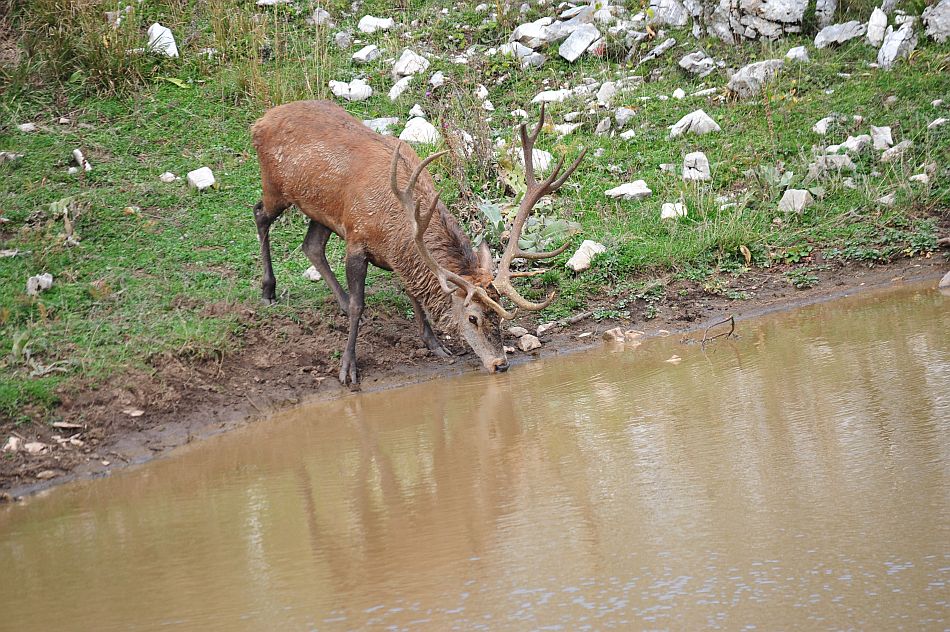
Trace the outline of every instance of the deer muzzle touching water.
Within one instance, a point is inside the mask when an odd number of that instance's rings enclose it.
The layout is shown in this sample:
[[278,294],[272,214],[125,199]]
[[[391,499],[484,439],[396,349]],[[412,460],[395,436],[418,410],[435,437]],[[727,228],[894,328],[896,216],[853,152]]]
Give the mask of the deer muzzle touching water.
[[[396,273],[409,296],[421,339],[432,352],[444,357],[451,355],[435,334],[431,323],[462,338],[490,372],[503,372],[509,367],[504,349],[501,323],[514,317],[518,307],[532,312],[546,308],[554,298],[555,292],[539,303],[527,300],[518,293],[511,280],[531,273],[510,271],[514,259],[540,260],[561,254],[569,244],[548,252],[525,252],[517,244],[532,209],[543,196],[557,191],[582,161],[584,152],[562,173],[563,158],[543,181],[536,181],[532,159],[534,144],[545,122],[543,105],[539,122],[530,135],[523,124],[520,129],[527,188],[512,225],[507,244],[496,271],[492,271],[492,257],[485,242],[476,250],[441,200],[426,167],[447,152],[440,152],[421,161],[410,147],[398,139],[378,135],[335,104],[325,101],[302,101],[272,108],[251,128],[262,175],[262,200],[254,207],[264,269],[261,292],[266,303],[276,300],[276,284],[271,263],[269,229],[274,220],[293,204],[311,219],[302,249],[328,285],[342,312],[349,318],[349,336],[341,359],[340,382],[356,386],[359,381],[356,359],[356,342],[363,309],[366,271],[369,263]],[[331,234],[336,234],[346,243],[346,291],[340,284],[326,260],[325,248]],[[515,311],[502,306],[502,296],[514,303]]]

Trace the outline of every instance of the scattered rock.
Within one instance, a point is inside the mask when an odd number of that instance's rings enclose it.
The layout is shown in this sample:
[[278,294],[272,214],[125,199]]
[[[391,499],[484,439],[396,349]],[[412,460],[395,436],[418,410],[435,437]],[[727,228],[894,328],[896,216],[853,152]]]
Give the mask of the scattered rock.
[[433,74],[428,83],[434,88],[438,88],[445,84],[445,77],[443,71],[438,71]]
[[413,76],[406,76],[396,82],[390,90],[388,95],[390,100],[394,102],[402,95],[409,86]]
[[864,35],[866,31],[866,26],[858,21],[854,20],[845,23],[832,25],[821,29],[815,39],[814,44],[816,48],[822,49],[832,45],[839,45]]
[[672,94],[672,97],[677,100],[681,100],[685,98],[686,94],[685,91],[680,88],[676,88]]
[[331,27],[333,26],[333,22],[331,14],[322,8],[316,8],[313,13],[306,21],[307,24],[313,26],[326,26]]
[[525,334],[518,339],[518,348],[523,352],[529,352],[537,349],[542,346],[540,341],[536,336],[529,334]]
[[880,159],[881,162],[886,163],[894,162],[900,160],[909,149],[913,146],[913,142],[910,140],[905,140],[883,152]]
[[917,174],[910,177],[908,181],[921,184],[925,186],[929,185],[930,181],[929,175],[925,173],[920,173],[922,174]]
[[609,117],[605,117],[600,121],[596,127],[595,132],[596,135],[603,135],[607,134],[610,130],[611,126],[611,120]]
[[913,30],[913,22],[905,22],[899,29],[895,30],[889,26],[886,31],[883,43],[878,53],[877,62],[881,69],[890,69],[898,59],[909,56],[916,46],[917,38]]
[[[542,172],[547,171],[549,167],[553,164],[553,155],[549,152],[535,148],[532,151],[532,163],[536,172]],[[524,165],[524,153],[521,151],[516,151],[516,158],[523,167]]]
[[661,219],[673,219],[687,216],[687,207],[682,203],[663,203],[661,209]]
[[887,14],[879,8],[875,8],[870,16],[867,27],[866,41],[872,46],[879,47],[883,42],[888,24]]
[[636,135],[636,131],[632,129],[624,132],[619,135],[620,138],[624,140],[629,140],[635,137]]
[[539,337],[548,331],[556,327],[559,324],[556,322],[546,322],[548,323],[543,323],[538,326],[536,330],[536,335]]
[[349,83],[335,80],[329,81],[329,86],[333,94],[348,101],[362,101],[371,97],[373,93],[372,88],[363,79],[355,79]]
[[303,274],[303,278],[310,281],[316,282],[322,279],[321,275],[315,266],[309,266]]
[[159,180],[163,183],[169,184],[175,182],[178,178],[174,173],[170,172],[164,172],[159,176]]
[[31,455],[36,455],[45,452],[48,448],[47,444],[40,442],[33,441],[23,444],[23,451],[24,451]]
[[215,185],[216,181],[211,169],[207,167],[201,167],[201,168],[188,172],[187,179],[189,186],[200,191],[204,190]]
[[509,328],[509,332],[514,338],[519,338],[527,334],[528,330],[522,327],[518,326],[514,326]]
[[802,213],[805,208],[812,205],[814,200],[811,194],[808,190],[800,189],[787,189],[780,201],[778,207],[780,211],[789,212]]
[[889,126],[875,127],[877,126],[870,126],[871,135],[873,147],[875,150],[882,151],[890,147],[893,143],[891,129]]
[[378,18],[367,14],[360,19],[357,26],[360,31],[364,33],[371,34],[377,31],[386,31],[392,28],[396,24],[392,18]]
[[22,440],[18,437],[14,436],[10,436],[0,451],[4,453],[14,453],[20,450],[22,446]]
[[349,49],[353,45],[352,36],[348,31],[341,31],[335,34],[334,39],[335,44],[339,49],[344,50]]
[[671,128],[669,138],[674,138],[686,133],[691,133],[697,135],[701,135],[712,132],[717,132],[721,131],[721,127],[701,109],[693,112],[683,117],[675,124]]
[[827,134],[829,126],[834,123],[837,122],[838,118],[835,114],[824,118],[818,121],[812,128],[814,132],[822,136]]
[[922,20],[925,25],[925,31],[926,35],[935,41],[941,43],[945,42],[950,36],[950,0],[941,0],[925,8],[921,16]]
[[92,170],[92,167],[88,160],[84,156],[81,150],[77,148],[73,150],[72,155],[77,165],[87,172]]
[[938,288],[943,289],[950,288],[950,271],[948,271],[941,279],[938,284]]
[[557,103],[562,102],[573,95],[573,91],[569,89],[558,89],[556,90],[549,90],[540,92],[532,99],[532,103]]
[[877,202],[883,206],[887,207],[891,207],[895,204],[896,200],[896,193],[893,192],[878,198]]
[[626,183],[612,189],[605,191],[606,196],[612,198],[619,198],[625,200],[641,200],[651,196],[652,192],[647,186],[644,180],[640,179],[630,183]]
[[43,470],[35,475],[36,478],[40,480],[47,480],[56,477],[59,473],[53,470]]
[[395,77],[410,76],[424,71],[429,67],[430,63],[426,58],[418,54],[407,48],[403,52],[398,61],[394,64],[392,72]]
[[41,274],[32,276],[27,280],[26,287],[26,293],[30,296],[38,296],[40,292],[45,291],[51,288],[53,283],[53,276],[49,273],[43,273]]
[[7,151],[0,151],[0,164],[7,162],[13,162],[22,158],[23,154],[16,153]]
[[595,255],[606,251],[606,246],[597,242],[590,240],[584,240],[582,244],[566,263],[566,267],[576,272],[580,272],[590,268],[592,260]]
[[674,354],[668,359],[663,362],[674,364],[679,364],[682,360],[679,356]]
[[554,130],[557,135],[562,137],[568,135],[572,133],[577,129],[583,125],[580,123],[566,123],[554,125]]
[[363,124],[379,134],[386,136],[393,134],[390,128],[399,123],[399,118],[395,117],[384,117],[380,118],[363,120]]
[[850,153],[859,154],[872,145],[872,137],[869,135],[849,136],[846,141],[838,145],[829,146],[827,149],[828,153],[835,153],[842,149]]
[[132,417],[140,417],[144,415],[144,410],[132,407],[122,409],[123,414]]
[[614,116],[618,128],[622,128],[635,116],[636,112],[630,108],[620,107],[615,110]]
[[740,98],[748,98],[758,94],[766,83],[772,80],[784,65],[784,61],[780,59],[773,59],[750,64],[742,68],[731,77],[727,85],[728,89]]
[[155,53],[163,55],[170,58],[179,58],[179,53],[174,36],[170,29],[157,22],[151,25],[147,30],[148,40],[148,50]]
[[414,117],[418,117],[425,118],[426,114],[419,103],[415,103],[408,113],[410,118]]
[[688,72],[699,76],[700,78],[705,77],[714,71],[716,66],[715,61],[704,52],[700,50],[686,55],[679,60],[679,66]]
[[37,128],[36,124],[31,122],[20,124],[17,127],[20,132],[27,133],[31,133],[36,132],[38,128]]
[[373,61],[381,56],[381,52],[377,46],[372,44],[364,47],[352,55],[353,61],[363,64]]
[[603,83],[597,93],[598,104],[607,106],[617,93],[618,89],[616,83],[611,81],[608,81]]
[[947,118],[941,117],[930,122],[927,126],[927,130],[932,130],[945,124],[948,120]]
[[711,180],[711,175],[709,162],[706,156],[703,152],[694,152],[686,155],[684,159],[682,176],[685,181],[706,181]]
[[669,38],[655,47],[639,60],[638,66],[657,58],[673,47],[676,43],[675,38]]
[[601,37],[599,30],[591,24],[582,24],[574,30],[560,46],[558,52],[560,56],[570,62],[572,62],[579,58],[593,43]]
[[856,167],[848,154],[832,154],[818,157],[815,162],[809,165],[807,177],[809,180],[826,178],[831,175],[837,175],[844,171],[854,171]]
[[441,136],[436,128],[424,118],[417,117],[409,120],[406,126],[398,138],[409,143],[432,144],[437,143],[441,138]]
[[785,59],[802,63],[808,62],[810,60],[808,52],[805,46],[797,46],[790,49],[785,55]]

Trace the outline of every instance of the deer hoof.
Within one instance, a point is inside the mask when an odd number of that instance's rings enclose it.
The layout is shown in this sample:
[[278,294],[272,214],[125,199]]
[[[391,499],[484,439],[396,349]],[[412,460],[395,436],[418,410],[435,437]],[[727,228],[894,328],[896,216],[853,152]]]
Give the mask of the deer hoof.
[[339,375],[339,380],[342,386],[349,386],[353,390],[359,390],[359,378],[357,366],[355,361],[344,357]]
[[435,348],[431,350],[435,355],[441,358],[448,358],[453,357],[452,352],[445,347],[440,345]]
[[270,298],[264,297],[261,301],[263,305],[267,306],[276,304],[277,302],[275,298]]

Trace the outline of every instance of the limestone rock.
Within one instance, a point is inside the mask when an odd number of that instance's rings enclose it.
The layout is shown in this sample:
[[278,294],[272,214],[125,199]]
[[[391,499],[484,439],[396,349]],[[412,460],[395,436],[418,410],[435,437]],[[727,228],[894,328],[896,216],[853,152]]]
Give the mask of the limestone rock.
[[32,133],[37,131],[37,125],[31,122],[20,124],[17,127],[20,132],[27,133]]
[[687,25],[691,14],[679,0],[650,0],[650,8],[653,13],[650,23],[675,27],[682,27]]
[[605,191],[606,196],[612,198],[619,198],[625,200],[641,200],[650,197],[653,192],[649,189],[644,180],[640,179],[630,183],[626,183],[612,189]]
[[608,117],[604,117],[598,124],[595,130],[595,135],[603,135],[607,134],[610,130],[611,126],[611,119]]
[[866,26],[859,21],[853,20],[841,24],[837,24],[825,27],[817,35],[814,42],[816,48],[822,49],[832,45],[839,45],[864,35],[866,31]]
[[537,349],[542,346],[540,340],[535,336],[531,334],[525,334],[518,339],[518,348],[523,352],[529,352]]
[[867,29],[866,40],[871,46],[878,47],[882,44],[888,24],[887,14],[883,12],[880,8],[875,8],[870,17],[868,22]]
[[721,127],[701,109],[693,112],[685,116],[672,126],[669,136],[671,139],[687,133],[702,135],[708,133],[721,131]]
[[837,0],[816,0],[815,7],[816,18],[817,18],[819,28],[824,28],[830,25],[833,19],[838,4]]
[[779,203],[779,210],[789,212],[801,213],[806,208],[812,204],[814,200],[810,192],[803,189],[787,189]]
[[335,44],[339,49],[344,50],[349,49],[353,44],[352,40],[352,36],[349,32],[345,31],[340,31],[335,34],[334,39]]
[[436,128],[424,118],[416,117],[409,120],[399,137],[402,140],[410,143],[427,144],[433,144],[438,142],[441,138],[441,136]]
[[335,80],[329,81],[329,86],[333,94],[348,101],[362,101],[367,99],[372,96],[373,92],[371,87],[361,79],[355,79],[349,83]]
[[325,26],[332,27],[333,25],[332,15],[324,9],[320,8],[316,8],[310,18],[307,18],[306,23],[312,26]]
[[371,34],[377,31],[386,31],[392,28],[396,24],[392,18],[378,18],[367,14],[360,19],[357,26],[360,31],[364,33]]
[[766,83],[770,81],[783,67],[784,61],[780,59],[773,59],[750,64],[742,68],[731,77],[727,85],[729,90],[741,98],[747,98],[758,94]]
[[527,334],[528,330],[522,327],[514,326],[509,328],[509,332],[514,338],[519,338]]
[[913,30],[913,22],[905,22],[899,29],[895,30],[889,26],[886,31],[883,43],[878,53],[877,62],[881,69],[890,69],[898,59],[909,56],[916,46],[917,38]]
[[367,45],[352,55],[353,62],[362,63],[368,63],[380,57],[381,53],[377,45]]
[[708,75],[714,71],[716,66],[715,61],[703,51],[697,51],[686,55],[679,60],[678,65],[688,72],[696,75],[701,78]]
[[573,95],[573,91],[569,89],[559,89],[557,90],[549,90],[540,92],[532,99],[532,103],[557,103],[562,102]]
[[302,275],[304,279],[314,282],[321,281],[322,277],[318,270],[317,270],[315,266],[309,266]]
[[211,169],[207,167],[201,167],[201,168],[188,172],[187,179],[189,186],[199,191],[204,190],[215,185],[216,181]]
[[686,95],[685,91],[680,88],[678,88],[673,91],[672,96],[675,100],[680,100],[684,99]]
[[661,209],[661,219],[673,219],[687,216],[687,207],[682,203],[663,203]]
[[398,124],[399,122],[399,118],[393,117],[381,117],[383,118],[378,118],[363,120],[363,124],[379,134],[388,136],[392,134],[390,128]]
[[430,63],[426,58],[418,54],[407,48],[403,52],[398,61],[394,64],[392,72],[395,77],[411,76],[424,71],[429,67]]
[[616,109],[614,114],[616,123],[618,128],[622,128],[635,116],[636,112],[630,108],[622,107]]
[[599,104],[607,106],[617,93],[618,90],[615,82],[608,81],[603,83],[597,93],[597,99]]
[[901,160],[905,153],[913,146],[913,142],[910,140],[905,140],[883,152],[880,159],[884,164]]
[[927,126],[927,130],[932,130],[937,128],[947,123],[949,119],[941,117],[930,122]]
[[177,176],[171,172],[164,172],[159,176],[159,180],[163,183],[169,184],[174,182],[177,180]]
[[890,147],[893,143],[891,129],[889,126],[876,127],[871,125],[870,129],[873,147],[875,150],[882,151]]
[[685,181],[707,181],[711,179],[711,175],[709,162],[706,156],[703,152],[695,152],[687,154],[684,158],[683,171],[682,176]]
[[805,46],[797,46],[790,49],[785,55],[785,59],[802,63],[808,62],[810,59],[807,50]]
[[26,293],[31,296],[37,296],[40,292],[50,289],[53,283],[53,277],[49,272],[29,277],[26,284]]
[[566,267],[576,272],[580,272],[590,268],[592,259],[596,255],[606,251],[606,246],[597,242],[590,240],[584,240],[582,244],[566,263]]
[[818,134],[823,136],[827,134],[829,126],[834,123],[838,120],[838,115],[832,115],[823,118],[817,122],[812,128],[813,131]]
[[157,22],[151,25],[147,30],[148,40],[147,50],[172,58],[179,58],[179,53],[175,39],[171,30]]
[[950,0],[941,0],[925,9],[921,15],[925,28],[926,35],[937,42],[944,43],[950,36]]
[[818,157],[815,162],[809,165],[807,179],[811,180],[820,179],[839,174],[844,171],[854,171],[856,167],[850,157],[846,154],[833,154]]
[[652,60],[657,58],[677,44],[675,38],[669,38],[655,47],[644,56],[641,59],[638,65],[641,65]]
[[412,79],[412,75],[401,78],[395,83],[388,93],[389,99],[394,102],[408,89]]
[[583,24],[574,30],[560,46],[558,52],[560,56],[568,61],[572,62],[579,58],[595,41],[601,37],[599,30],[594,26],[590,24]]

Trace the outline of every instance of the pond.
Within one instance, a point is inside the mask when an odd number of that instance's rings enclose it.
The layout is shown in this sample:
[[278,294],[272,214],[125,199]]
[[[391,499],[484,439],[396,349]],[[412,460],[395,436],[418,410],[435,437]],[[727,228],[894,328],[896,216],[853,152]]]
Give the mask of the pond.
[[950,302],[928,284],[871,293],[738,322],[736,339],[684,345],[681,335],[648,340],[638,347],[599,349],[516,366],[504,375],[475,374],[301,407],[107,479],[75,483],[0,510],[0,627],[11,630],[216,629],[538,629],[947,628],[950,571]]

